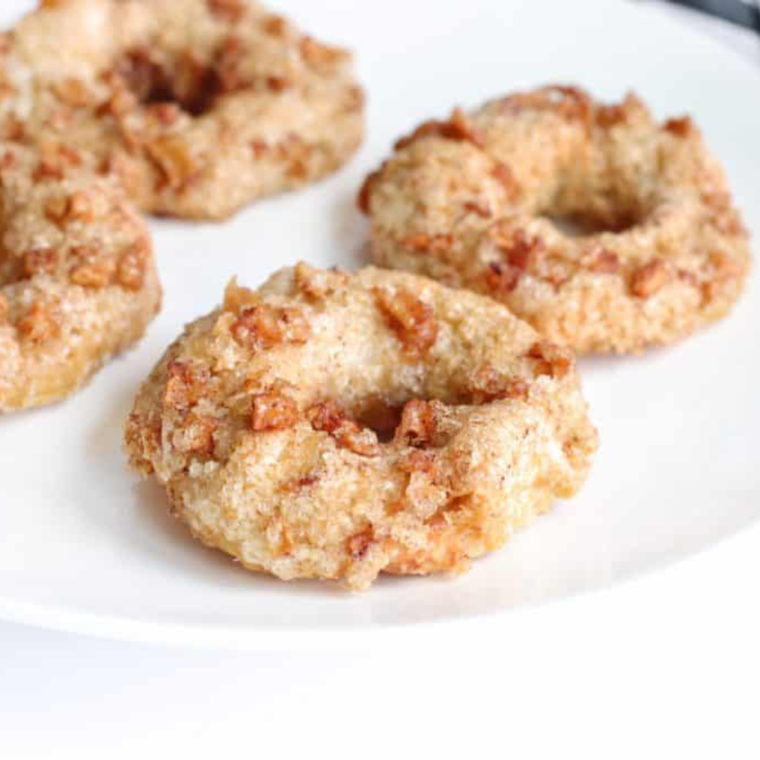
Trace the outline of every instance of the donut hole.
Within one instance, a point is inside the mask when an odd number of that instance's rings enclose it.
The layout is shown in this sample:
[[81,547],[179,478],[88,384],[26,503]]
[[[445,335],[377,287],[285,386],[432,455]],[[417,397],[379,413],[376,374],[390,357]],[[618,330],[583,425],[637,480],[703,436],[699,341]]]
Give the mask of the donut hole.
[[204,62],[190,51],[178,56],[173,60],[159,58],[157,54],[141,46],[128,51],[116,65],[116,73],[140,103],[145,106],[172,104],[194,117],[198,117],[212,110],[218,98],[230,88],[220,68],[214,61]]
[[399,388],[389,396],[371,395],[355,399],[345,405],[337,404],[344,408],[348,417],[363,428],[373,431],[379,443],[388,444],[408,439],[411,428],[420,448],[444,446],[450,437],[436,423],[435,419],[444,408],[455,414],[468,407],[480,406],[487,400],[474,389],[464,389],[436,392],[431,388],[416,392],[406,388]]
[[605,233],[619,234],[631,230],[641,222],[641,218],[638,214],[630,213],[603,216],[576,211],[567,213],[546,213],[539,216],[548,221],[554,228],[564,236],[570,238],[582,238],[591,237]]
[[396,431],[401,423],[404,408],[406,401],[399,403],[376,397],[371,397],[358,406],[354,415],[357,422],[363,427],[372,430],[376,435],[380,443],[390,443],[394,439]]

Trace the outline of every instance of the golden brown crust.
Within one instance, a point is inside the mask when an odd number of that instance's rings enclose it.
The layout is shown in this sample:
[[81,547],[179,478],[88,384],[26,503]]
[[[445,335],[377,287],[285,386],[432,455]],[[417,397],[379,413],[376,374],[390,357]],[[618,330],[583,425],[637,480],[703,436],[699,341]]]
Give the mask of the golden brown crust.
[[225,219],[256,198],[306,185],[340,168],[360,146],[363,130],[364,95],[352,75],[350,54],[304,35],[285,19],[271,14],[255,0],[65,0],[43,4],[8,33],[0,58],[0,81],[8,83],[0,99],[0,135],[32,144],[60,138],[79,150],[88,164],[118,176],[140,208],[151,213],[191,218]]
[[118,187],[79,165],[70,151],[60,152],[51,147],[41,153],[15,144],[0,143],[0,209],[3,243],[0,249],[0,413],[35,407],[58,401],[79,388],[103,363],[138,340],[159,309],[161,294],[148,231]]
[[[170,348],[140,390],[126,427],[126,445],[133,467],[165,485],[174,511],[202,541],[236,556],[246,567],[282,577],[340,579],[352,588],[367,588],[380,572],[425,573],[466,569],[469,560],[501,545],[513,530],[547,509],[556,498],[572,496],[585,479],[596,444],[571,353],[540,340],[535,332],[493,301],[471,293],[452,291],[422,277],[367,268],[354,275],[299,266],[276,273],[258,292],[230,284],[222,307],[192,324]],[[241,339],[239,325],[245,314],[258,315]],[[264,341],[258,328],[260,315],[267,315]]]
[[[552,341],[569,344],[581,352],[637,352],[649,345],[672,342],[725,315],[741,294],[750,266],[748,237],[730,197],[723,172],[706,149],[696,125],[687,116],[658,125],[635,95],[616,105],[602,105],[578,88],[547,87],[493,101],[468,115],[457,109],[448,122],[428,122],[398,142],[392,158],[368,177],[359,195],[359,206],[371,217],[373,257],[377,263],[426,275],[491,296],[505,304]],[[558,217],[583,222],[587,230],[571,236],[552,221]]]

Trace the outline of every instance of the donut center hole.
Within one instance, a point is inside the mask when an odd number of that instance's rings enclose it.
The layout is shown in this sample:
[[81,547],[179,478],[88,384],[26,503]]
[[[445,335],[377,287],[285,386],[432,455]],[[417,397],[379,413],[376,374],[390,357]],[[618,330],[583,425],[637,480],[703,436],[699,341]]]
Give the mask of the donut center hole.
[[371,399],[362,406],[355,416],[357,422],[363,427],[368,428],[375,432],[380,443],[388,443],[392,441],[401,422],[405,403],[397,404],[379,399]]
[[220,95],[228,90],[221,69],[212,63],[205,64],[190,52],[182,55],[174,61],[160,61],[156,54],[146,48],[137,48],[130,51],[121,59],[116,68],[117,74],[142,105],[174,104],[192,116],[197,117],[210,111]]
[[638,215],[631,213],[624,213],[617,216],[604,217],[580,212],[571,212],[567,213],[546,213],[541,216],[547,220],[563,235],[570,238],[579,238],[590,237],[604,233],[620,234],[633,228],[639,223]]

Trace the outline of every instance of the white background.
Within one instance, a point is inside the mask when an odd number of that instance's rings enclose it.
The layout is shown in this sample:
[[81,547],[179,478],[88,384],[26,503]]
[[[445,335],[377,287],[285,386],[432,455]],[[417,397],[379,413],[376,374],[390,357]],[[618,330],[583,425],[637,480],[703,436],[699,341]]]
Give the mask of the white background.
[[[509,615],[462,634],[457,625],[375,641],[373,652],[228,653],[101,641],[0,623],[0,758],[104,758],[255,756],[293,757],[308,753],[344,757],[472,756],[649,758],[670,757],[757,758],[760,754],[760,617],[758,613],[760,566],[760,529],[755,528],[683,563],[620,588]],[[678,17],[760,63],[760,38],[678,12]]]

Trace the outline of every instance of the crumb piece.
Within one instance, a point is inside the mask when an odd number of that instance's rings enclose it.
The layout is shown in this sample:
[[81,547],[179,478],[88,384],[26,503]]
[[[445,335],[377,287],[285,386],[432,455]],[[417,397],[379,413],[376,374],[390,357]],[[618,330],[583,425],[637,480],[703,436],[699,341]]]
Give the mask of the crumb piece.
[[41,248],[27,251],[23,257],[23,267],[24,275],[29,278],[43,274],[50,274],[54,272],[57,265],[58,255],[56,250],[51,248]]
[[492,365],[486,364],[477,370],[472,377],[469,393],[471,394],[473,403],[480,405],[498,400],[523,400],[527,399],[530,387],[526,381],[520,378],[504,378]]
[[405,238],[402,242],[403,245],[418,253],[430,253],[439,254],[450,250],[453,244],[453,237],[449,235],[438,234],[434,235],[423,233],[418,233]]
[[231,22],[235,23],[241,20],[246,13],[247,8],[244,0],[207,0],[208,6],[211,13]]
[[422,447],[429,445],[434,441],[437,430],[436,403],[418,399],[414,399],[408,402],[404,407],[400,424],[396,430],[394,438],[394,444],[407,446]]
[[297,422],[299,417],[298,406],[293,399],[279,392],[273,391],[254,395],[252,402],[252,410],[251,427],[255,432],[284,430],[293,427]]
[[438,332],[438,326],[431,307],[406,290],[399,290],[392,292],[383,288],[374,288],[376,303],[383,315],[389,327],[395,332],[405,349],[410,355],[419,356],[427,354],[437,340]]
[[51,307],[43,305],[39,303],[34,303],[31,308],[18,324],[19,334],[26,340],[32,343],[39,344],[46,342],[57,336],[59,332],[58,323]]
[[684,117],[668,119],[663,126],[664,130],[677,137],[684,138],[696,133],[696,126],[690,117],[686,116]]
[[291,344],[305,344],[311,335],[311,328],[303,312],[295,307],[279,307],[264,303],[242,309],[231,329],[232,335],[239,344],[253,351],[273,348],[280,345]]
[[667,267],[661,259],[655,259],[640,267],[633,272],[630,285],[631,291],[634,295],[640,298],[647,298],[655,294],[665,286],[670,278]]
[[535,371],[536,376],[548,375],[556,379],[565,378],[574,366],[572,354],[566,349],[558,346],[548,341],[541,341],[534,344],[527,353],[527,357],[536,360]]

